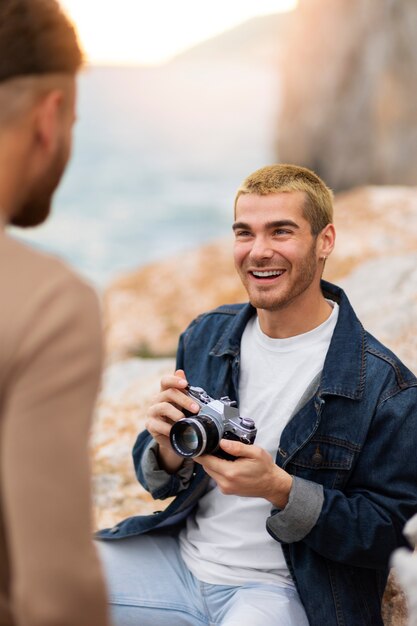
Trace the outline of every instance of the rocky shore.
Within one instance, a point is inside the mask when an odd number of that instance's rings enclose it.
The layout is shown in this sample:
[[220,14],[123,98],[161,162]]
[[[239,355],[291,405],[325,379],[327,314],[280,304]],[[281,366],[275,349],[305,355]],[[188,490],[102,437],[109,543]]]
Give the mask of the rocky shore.
[[[93,468],[95,501],[95,522],[97,527],[111,526],[123,517],[150,512],[164,507],[166,503],[154,502],[137,483],[131,460],[131,450],[137,435],[144,427],[146,408],[159,388],[160,376],[174,370],[174,357],[178,335],[195,316],[222,303],[244,301],[245,294],[234,271],[232,260],[232,242],[231,238],[138,270],[120,278],[106,289],[103,300],[107,361],[92,437]],[[336,248],[326,267],[325,278],[343,287],[366,328],[397,353],[413,371],[417,371],[417,340],[415,332],[417,313],[417,188],[403,187],[363,187],[337,196],[335,206],[335,221],[338,235]],[[393,579],[387,588],[384,605],[385,624],[391,626],[405,626],[407,622],[404,596]],[[408,564],[407,555],[400,555],[397,565],[403,569],[406,583],[417,595],[416,568],[416,555]]]
[[149,513],[166,505],[155,502],[139,484],[134,474],[131,453],[137,434],[144,429],[145,413],[154,395],[158,392],[160,379],[162,375],[173,370],[174,359],[130,359],[107,366],[104,374],[102,388],[98,401],[91,441],[93,452],[93,483],[95,503],[95,523],[96,529],[111,526],[122,518],[137,514]]

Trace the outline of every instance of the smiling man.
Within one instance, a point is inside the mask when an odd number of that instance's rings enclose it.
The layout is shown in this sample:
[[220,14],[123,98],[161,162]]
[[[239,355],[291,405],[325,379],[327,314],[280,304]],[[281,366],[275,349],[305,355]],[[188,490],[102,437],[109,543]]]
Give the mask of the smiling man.
[[325,260],[333,248],[335,236],[334,226],[328,221],[331,217],[330,206],[324,213],[317,233],[304,214],[305,192],[299,191],[288,192],[284,191],[262,195],[254,193],[245,193],[241,189],[236,202],[236,221],[233,227],[235,235],[235,248],[234,255],[236,268],[247,291],[252,306],[257,309],[261,327],[267,335],[279,338],[295,335],[315,328],[329,316],[332,308],[318,288]]
[[[335,244],[332,193],[312,171],[291,165],[272,165],[250,175],[238,191],[235,204],[235,266],[250,298],[248,304],[223,306],[196,319],[180,337],[176,374],[162,379],[160,393],[148,411],[147,430],[139,435],[133,452],[138,479],[155,498],[176,497],[166,510],[152,516],[134,517],[100,533],[101,551],[107,572],[115,625],[141,624],[287,626],[357,625],[382,626],[381,605],[391,551],[403,543],[402,526],[416,509],[417,379],[393,354],[363,329],[342,289],[321,280],[324,265]],[[198,414],[200,394],[186,385],[203,387],[213,399],[228,396],[239,404],[240,415],[254,419],[257,429],[255,444],[221,439],[220,450],[206,455],[202,437],[184,439],[184,457],[171,448],[171,429],[185,414]],[[197,420],[189,419],[190,428],[198,435]],[[223,458],[225,452],[237,458],[233,461]]]

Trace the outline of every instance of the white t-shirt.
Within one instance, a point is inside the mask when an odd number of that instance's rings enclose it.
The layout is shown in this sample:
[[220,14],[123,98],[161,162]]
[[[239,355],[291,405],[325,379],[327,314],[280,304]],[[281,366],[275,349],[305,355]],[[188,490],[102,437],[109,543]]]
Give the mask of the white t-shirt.
[[[201,497],[194,516],[189,516],[186,526],[180,533],[180,547],[182,556],[188,568],[200,580],[211,584],[240,585],[250,582],[264,582],[293,586],[280,544],[269,535],[266,529],[266,519],[270,516],[272,506],[270,502],[262,498],[223,495],[213,481],[213,488]],[[289,420],[300,399],[310,383],[321,372],[338,316],[338,305],[332,302],[333,310],[330,316],[323,324],[307,333],[286,339],[274,339],[267,336],[260,329],[258,317],[254,316],[247,324],[241,340],[241,359],[239,385],[239,405],[240,415],[254,418],[258,430],[255,443],[268,451],[275,460],[282,431]]]

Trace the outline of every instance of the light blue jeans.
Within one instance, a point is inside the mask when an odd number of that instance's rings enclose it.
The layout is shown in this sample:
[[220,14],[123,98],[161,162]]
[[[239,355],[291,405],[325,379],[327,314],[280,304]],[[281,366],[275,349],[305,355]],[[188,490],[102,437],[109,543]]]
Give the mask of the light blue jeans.
[[181,557],[177,539],[164,535],[150,534],[116,541],[96,541],[106,577],[114,626],[309,626],[306,614],[296,591],[288,587],[261,583],[252,583],[241,586],[230,586],[207,584],[196,579],[188,569]]

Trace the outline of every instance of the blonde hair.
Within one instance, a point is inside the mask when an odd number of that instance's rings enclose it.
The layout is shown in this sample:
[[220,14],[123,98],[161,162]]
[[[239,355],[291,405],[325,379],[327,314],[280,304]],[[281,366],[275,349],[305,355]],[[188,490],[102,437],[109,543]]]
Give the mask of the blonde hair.
[[319,234],[325,226],[333,221],[333,193],[314,172],[304,167],[288,164],[274,164],[260,169],[249,175],[243,182],[237,192],[234,205],[235,214],[238,199],[241,195],[250,193],[262,195],[284,192],[303,191],[306,197],[303,212],[304,217],[310,223],[312,234],[315,236]]

